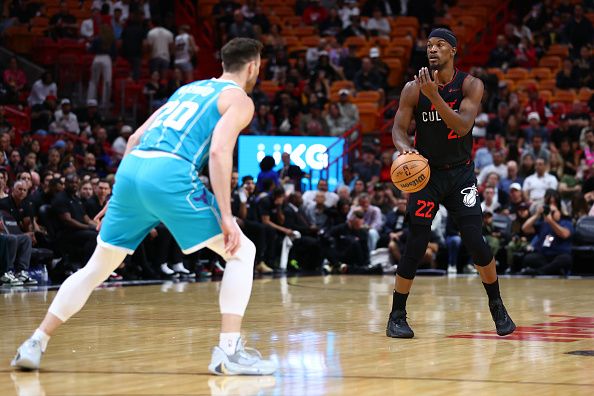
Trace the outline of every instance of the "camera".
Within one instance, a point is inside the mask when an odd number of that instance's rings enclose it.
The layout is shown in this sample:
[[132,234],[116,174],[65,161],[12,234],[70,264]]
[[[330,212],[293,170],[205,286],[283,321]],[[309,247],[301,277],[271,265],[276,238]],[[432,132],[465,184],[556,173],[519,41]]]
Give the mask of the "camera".
[[550,214],[550,206],[548,205],[544,205],[543,208],[543,215],[546,216]]

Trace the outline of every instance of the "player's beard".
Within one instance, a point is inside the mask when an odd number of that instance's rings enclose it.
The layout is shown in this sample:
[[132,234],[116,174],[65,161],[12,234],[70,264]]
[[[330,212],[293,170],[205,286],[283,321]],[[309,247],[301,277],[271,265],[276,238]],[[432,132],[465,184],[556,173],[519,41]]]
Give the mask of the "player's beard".
[[436,63],[438,64],[429,64],[429,70],[432,72],[437,71],[441,71],[443,69],[444,65],[440,63]]

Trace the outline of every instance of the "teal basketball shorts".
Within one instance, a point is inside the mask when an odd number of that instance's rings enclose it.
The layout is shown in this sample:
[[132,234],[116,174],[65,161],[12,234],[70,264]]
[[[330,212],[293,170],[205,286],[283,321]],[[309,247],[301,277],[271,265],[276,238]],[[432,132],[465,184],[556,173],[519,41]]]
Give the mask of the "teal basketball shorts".
[[98,238],[98,244],[105,247],[121,249],[131,255],[151,229],[161,222],[168,228],[185,254],[193,253],[205,246],[209,240],[221,234],[220,212],[213,194],[208,191],[198,178],[197,171],[191,163],[173,154],[164,152],[135,150],[124,158],[117,172],[113,192]]

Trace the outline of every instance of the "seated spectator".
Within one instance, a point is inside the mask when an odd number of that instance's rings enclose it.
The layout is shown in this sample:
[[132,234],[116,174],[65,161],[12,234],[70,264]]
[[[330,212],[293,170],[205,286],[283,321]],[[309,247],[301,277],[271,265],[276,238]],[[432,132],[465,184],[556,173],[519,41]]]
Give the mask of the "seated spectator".
[[111,195],[112,188],[110,183],[107,180],[103,179],[99,181],[96,194],[93,194],[84,201],[83,201],[85,209],[86,214],[92,219],[106,206],[108,200]]
[[336,206],[339,198],[337,194],[333,192],[328,191],[328,182],[324,179],[319,179],[317,186],[317,190],[310,190],[305,192],[302,197],[303,201],[306,206],[313,205],[315,201],[315,198],[318,192],[324,193],[325,197],[325,205],[329,208]]
[[32,86],[30,94],[28,98],[28,102],[29,106],[39,105],[43,104],[47,97],[50,96],[57,97],[57,87],[50,72],[45,72]]
[[559,118],[558,128],[554,129],[551,135],[549,147],[552,152],[558,151],[561,145],[561,141],[568,138],[572,145],[577,145],[579,142],[579,136],[580,132],[578,128],[574,126],[570,125],[570,121],[567,114],[562,114]]
[[322,36],[331,36],[336,37],[342,31],[343,25],[342,20],[336,7],[331,7],[328,11],[328,17],[323,21],[319,25],[319,30]]
[[18,103],[20,96],[23,92],[25,88],[27,83],[27,79],[25,74],[23,70],[19,68],[18,61],[14,56],[10,58],[8,66],[3,73],[3,81],[9,91],[9,95],[11,99],[9,102],[12,103]]
[[560,89],[572,89],[579,88],[579,75],[577,70],[573,66],[571,59],[564,59],[562,69],[557,73],[556,78],[556,87]]
[[121,41],[123,32],[125,25],[125,20],[123,17],[122,9],[118,8],[113,8],[113,14],[111,24],[112,29],[114,33],[114,36],[117,41]]
[[523,189],[524,197],[527,202],[534,203],[542,203],[545,196],[545,192],[549,189],[557,190],[558,182],[556,178],[547,172],[548,163],[549,162],[542,158],[536,158],[535,173],[527,177],[524,182]]
[[489,212],[492,214],[497,212],[500,210],[501,206],[495,197],[495,189],[492,187],[487,187],[483,193],[483,199],[484,199],[481,203],[481,208],[484,213]]
[[501,236],[501,232],[494,228],[493,223],[493,211],[488,210],[483,212],[483,221],[482,234],[487,243],[490,248],[494,257],[497,254],[501,246],[501,242],[500,240]]
[[359,112],[357,107],[354,103],[350,102],[350,93],[348,89],[340,89],[339,92],[339,101],[337,104],[338,107],[342,116],[346,117],[346,124],[347,130],[351,128],[359,122]]
[[487,126],[489,122],[489,115],[483,111],[483,107],[482,105],[479,111],[475,120],[474,126],[472,130],[472,134],[473,138],[483,138],[486,136]]
[[14,135],[14,126],[7,120],[6,115],[6,108],[4,105],[0,105],[0,135],[7,134],[10,136]]
[[517,67],[532,68],[537,66],[537,55],[536,50],[532,44],[532,41],[523,36],[515,50],[514,55]]
[[308,5],[305,8],[303,12],[302,19],[304,24],[309,25],[320,26],[328,17],[328,12],[325,7],[321,6],[319,0],[310,0]]
[[491,67],[506,68],[511,64],[515,63],[514,55],[514,51],[508,43],[504,35],[498,35],[496,41],[496,47],[492,50],[491,50],[488,62],[488,66]]
[[14,183],[10,196],[0,199],[0,210],[9,214],[14,219],[19,230],[23,233],[27,233],[32,240],[34,240],[33,228],[34,210],[33,204],[27,197],[29,189],[26,181],[20,180]]
[[493,172],[488,175],[484,185],[485,188],[490,187],[494,189],[494,196],[496,201],[500,204],[500,208],[502,209],[507,207],[509,202],[509,194],[505,191],[500,188],[500,183],[501,177],[495,172]]
[[577,73],[579,77],[578,86],[581,87],[585,87],[594,88],[594,58],[592,55],[592,49],[591,44],[580,47],[580,57],[575,60],[574,64],[574,68]]
[[38,282],[30,276],[28,272],[32,250],[32,242],[29,236],[9,233],[8,232],[3,222],[0,221],[0,250],[2,253],[0,260],[0,285],[17,286],[23,286],[21,285],[32,286],[37,285]]
[[270,113],[270,107],[265,104],[261,104],[258,108],[250,125],[250,130],[253,134],[260,135],[270,135],[274,134],[274,130],[273,117]]
[[369,51],[369,57],[372,63],[374,70],[380,75],[383,82],[383,89],[387,89],[388,86],[387,83],[390,70],[389,66],[381,59],[380,47],[372,47]]
[[492,154],[495,150],[495,145],[496,143],[494,135],[488,134],[485,141],[485,146],[480,148],[476,151],[474,160],[475,166],[475,171],[480,172],[484,168],[488,166],[493,164],[493,154]]
[[377,206],[371,205],[369,194],[363,193],[357,199],[357,203],[351,209],[351,214],[355,211],[361,211],[364,215],[364,227],[367,231],[368,237],[368,247],[370,252],[376,249],[380,236],[379,232],[382,230],[383,220],[381,211]]
[[257,177],[257,182],[256,186],[258,191],[260,192],[264,191],[268,192],[268,189],[264,189],[264,182],[267,180],[271,180],[275,188],[276,187],[280,187],[281,185],[277,172],[272,169],[277,165],[274,159],[272,156],[265,156],[261,161],[259,165],[261,171],[259,173]]
[[371,147],[367,146],[363,148],[362,159],[354,164],[353,170],[357,178],[361,180],[369,185],[373,185],[379,181],[381,166],[380,162],[375,159],[375,152]]
[[387,18],[383,16],[380,8],[378,7],[373,8],[371,19],[370,17],[365,25],[365,29],[368,31],[371,36],[381,36],[388,37],[390,36],[391,28],[390,24]]
[[531,247],[532,252],[526,255],[523,262],[524,268],[521,273],[527,275],[567,275],[572,267],[571,240],[574,230],[571,220],[561,214],[559,194],[553,190],[547,190],[543,205],[539,205],[534,215],[529,218],[522,226],[522,231],[530,233],[537,233],[536,237],[532,240]]
[[500,101],[497,107],[497,115],[487,123],[486,134],[487,138],[489,135],[494,136],[496,135],[505,136],[506,132],[506,127],[508,119],[510,116],[510,109],[508,103],[504,101]]
[[60,109],[54,113],[54,117],[55,121],[50,125],[50,131],[57,134],[66,133],[73,133],[78,135],[80,132],[78,120],[76,115],[71,110],[71,103],[69,99],[63,99],[60,103]]
[[477,178],[478,184],[481,185],[486,181],[488,175],[494,172],[498,174],[501,179],[507,178],[507,166],[504,162],[504,155],[503,151],[499,150],[495,150],[492,154],[493,162],[492,164],[482,167],[480,172]]
[[[535,85],[530,85],[527,89],[528,98],[528,102],[524,105],[523,110],[523,115],[526,120],[530,123],[530,115],[535,112],[539,115],[538,123],[546,121],[547,118],[550,117],[551,113],[546,104],[544,100],[540,98],[538,90]],[[520,110],[520,106],[519,102],[516,102],[516,105],[519,111]],[[527,135],[527,139],[529,139],[531,135]]]
[[525,153],[521,158],[521,162],[518,174],[520,178],[524,179],[530,175],[534,173],[535,165],[535,159],[533,154],[529,153]]
[[532,140],[533,136],[539,136],[541,140],[548,141],[548,134],[547,129],[540,125],[541,119],[538,112],[531,112],[528,116],[529,125],[524,131],[527,140],[530,141]]
[[548,162],[550,159],[551,152],[543,145],[543,139],[540,134],[536,134],[532,136],[531,141],[532,144],[523,152],[522,156],[530,155],[536,159],[540,158],[544,159]]
[[362,65],[360,71],[356,73],[354,80],[355,88],[359,91],[363,91],[367,90],[376,91],[382,89],[386,84],[385,79],[383,79],[381,74],[374,68],[370,58],[365,56],[362,61]]
[[282,168],[278,172],[279,178],[287,191],[288,185],[292,184],[294,189],[301,192],[301,181],[303,177],[306,177],[306,175],[299,166],[291,163],[291,158],[289,153],[284,152],[281,157]]
[[331,222],[331,212],[333,208],[329,208],[325,205],[326,197],[325,192],[317,191],[313,203],[304,204],[304,211],[310,223],[311,224],[316,226],[320,230],[325,230],[330,226]]
[[249,22],[245,20],[241,10],[236,10],[233,14],[233,23],[229,26],[227,39],[230,40],[234,38],[240,37],[251,38],[256,38],[256,34],[253,25]]
[[72,15],[69,11],[68,3],[65,1],[60,2],[60,10],[50,18],[48,31],[51,37],[55,40],[63,38],[77,38],[77,33],[78,27],[76,17]]
[[356,15],[352,15],[350,18],[350,22],[348,26],[344,27],[344,18],[343,21],[343,29],[340,33],[338,37],[339,37],[339,41],[344,42],[345,39],[349,37],[360,37],[367,38],[368,34],[367,30],[362,26],[360,16]]
[[526,204],[524,197],[522,193],[522,186],[518,183],[512,183],[510,186],[508,203],[504,207],[503,213],[509,216],[513,219],[516,215],[521,205]]
[[143,93],[147,98],[148,103],[150,103],[152,112],[162,106],[167,100],[169,96],[168,88],[163,82],[159,71],[156,70],[151,73],[151,78],[145,85],[143,89]]
[[336,261],[340,262],[339,271],[342,273],[363,268],[369,265],[369,253],[367,232],[364,226],[364,213],[360,211],[354,211],[349,214],[346,222],[333,227],[327,234],[333,239],[333,250],[336,255]]
[[327,136],[329,133],[329,128],[325,118],[323,117],[322,112],[323,105],[320,103],[311,103],[308,107],[309,112],[305,113],[300,117],[299,130],[300,133],[305,136]]
[[519,172],[518,165],[516,161],[507,161],[507,176],[502,178],[499,187],[503,192],[509,193],[512,184],[516,183],[520,185],[520,189],[521,191],[521,186],[523,182],[523,178],[519,177]]
[[349,80],[353,80],[356,74],[361,68],[362,63],[361,59],[357,54],[357,47],[353,45],[349,45],[346,54],[344,54],[340,62],[340,66],[342,67],[345,79]]
[[86,262],[91,256],[96,246],[97,232],[95,229],[96,223],[89,218],[78,195],[78,191],[79,177],[75,174],[71,174],[66,177],[65,191],[57,193],[52,203],[52,208],[58,219],[56,226],[60,241],[65,244],[71,247],[76,247],[81,250],[82,255],[81,262]]
[[342,172],[342,181],[339,182],[337,186],[337,193],[339,188],[343,187],[343,186],[347,188],[350,195],[350,191],[354,188],[357,178],[353,173],[351,167],[347,166],[344,166]]
[[100,9],[99,5],[93,5],[91,9],[91,15],[86,19],[82,21],[80,26],[79,33],[80,37],[85,40],[89,41],[98,33],[101,20]]
[[346,117],[342,115],[338,106],[336,103],[330,103],[329,110],[325,117],[329,130],[329,134],[332,136],[341,136],[348,130],[347,125],[348,121]]

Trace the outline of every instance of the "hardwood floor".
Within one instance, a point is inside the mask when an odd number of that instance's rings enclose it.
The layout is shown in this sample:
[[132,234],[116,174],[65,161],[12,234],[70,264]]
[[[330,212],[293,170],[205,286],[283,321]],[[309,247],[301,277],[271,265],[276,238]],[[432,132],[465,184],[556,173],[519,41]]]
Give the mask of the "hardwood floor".
[[518,328],[513,335],[503,338],[495,335],[483,287],[477,277],[417,277],[408,303],[409,321],[416,333],[413,340],[388,339],[385,335],[385,325],[391,302],[392,276],[330,276],[256,280],[244,325],[246,344],[279,361],[280,370],[275,377],[213,377],[207,371],[211,347],[219,340],[218,282],[103,288],[94,292],[85,308],[52,338],[39,373],[13,371],[8,364],[16,348],[35,329],[56,291],[0,294],[0,395],[323,395],[530,395],[594,395],[594,279],[556,279],[502,278],[500,282],[504,301]]

